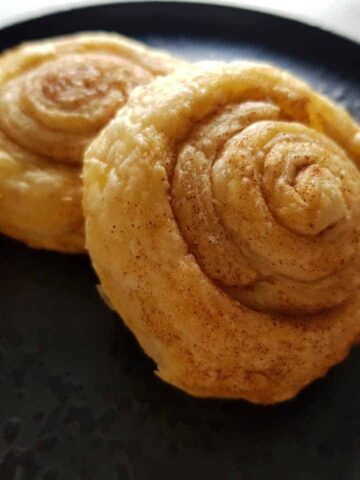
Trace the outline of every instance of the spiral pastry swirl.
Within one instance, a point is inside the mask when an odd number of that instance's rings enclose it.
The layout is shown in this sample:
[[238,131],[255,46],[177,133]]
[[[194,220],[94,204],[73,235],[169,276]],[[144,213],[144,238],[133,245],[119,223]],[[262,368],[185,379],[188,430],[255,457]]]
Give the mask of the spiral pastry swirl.
[[343,358],[360,333],[360,243],[360,174],[356,165],[360,158],[360,129],[348,114],[299,80],[273,67],[246,63],[222,64],[208,63],[173,74],[133,93],[130,101],[90,147],[85,161],[85,200],[88,247],[104,293],[136,335],[144,349],[157,363],[160,377],[194,395],[205,396],[241,397],[257,403],[272,403],[288,399]]
[[88,33],[25,44],[2,55],[0,64],[0,230],[33,246],[72,252],[82,251],[84,247],[83,219],[81,205],[81,170],[84,151],[90,142],[126,102],[130,92],[134,87],[149,83],[155,76],[168,74],[181,62],[118,35],[101,33]]

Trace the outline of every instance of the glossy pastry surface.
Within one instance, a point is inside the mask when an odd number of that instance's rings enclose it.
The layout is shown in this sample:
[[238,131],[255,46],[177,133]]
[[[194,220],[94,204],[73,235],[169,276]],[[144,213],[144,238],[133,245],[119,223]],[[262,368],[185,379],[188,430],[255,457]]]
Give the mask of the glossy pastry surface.
[[359,258],[360,198],[360,129],[347,113],[294,77],[273,67],[248,63],[207,63],[170,75],[132,93],[129,102],[89,148],[85,162],[85,202],[87,245],[104,293],[135,335],[144,349],[155,361],[161,378],[193,395],[241,398],[257,403],[270,404],[288,399],[345,357],[360,334]]
[[157,76],[169,73],[181,62],[120,35],[104,33],[85,33],[28,43],[3,53],[0,58],[0,231],[33,246],[69,252],[75,252],[84,250],[84,230],[81,204],[82,190],[81,174],[83,154],[88,144],[126,102],[130,92],[134,87],[148,83]]

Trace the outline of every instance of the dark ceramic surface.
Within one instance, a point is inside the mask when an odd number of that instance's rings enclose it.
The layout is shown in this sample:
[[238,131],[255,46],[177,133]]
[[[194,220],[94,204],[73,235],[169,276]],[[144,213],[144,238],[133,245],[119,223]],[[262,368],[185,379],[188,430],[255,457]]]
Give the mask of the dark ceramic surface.
[[[238,479],[242,480],[283,479],[302,480],[323,479],[360,479],[360,349],[354,351],[343,364],[333,369],[327,377],[311,386],[292,402],[271,408],[254,407],[244,402],[195,400],[160,382],[152,373],[154,365],[143,354],[130,333],[100,299],[96,291],[96,279],[87,258],[31,250],[13,241],[0,237],[0,458],[0,480],[56,480]],[[25,22],[0,31],[0,48],[8,47],[21,41],[82,30],[100,29],[113,30],[140,38],[155,46],[168,49],[191,60],[204,58],[231,59],[241,57],[274,62],[304,77],[348,108],[360,119],[360,47],[352,42],[315,28],[272,16],[228,7],[174,3],[127,3],[70,11]]]

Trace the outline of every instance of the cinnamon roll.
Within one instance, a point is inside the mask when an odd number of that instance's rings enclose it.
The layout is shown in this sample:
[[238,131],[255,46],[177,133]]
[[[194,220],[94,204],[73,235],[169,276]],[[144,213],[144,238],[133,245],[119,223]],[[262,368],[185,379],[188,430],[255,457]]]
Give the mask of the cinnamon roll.
[[181,62],[116,34],[98,33],[86,33],[29,43],[4,53],[0,58],[0,231],[33,246],[68,252],[78,252],[84,250],[84,230],[81,204],[82,190],[81,174],[83,153],[89,143],[125,103],[131,90],[136,86],[148,83],[156,76],[168,74]]
[[87,245],[105,295],[135,335],[147,354],[156,361],[158,376],[194,396],[243,398],[255,403],[270,404],[288,399],[345,357],[360,334],[360,174],[357,167],[360,160],[360,128],[346,112],[296,78],[274,67],[243,62],[230,64],[206,63],[180,71],[135,91],[126,106],[91,145],[85,158],[85,198]]

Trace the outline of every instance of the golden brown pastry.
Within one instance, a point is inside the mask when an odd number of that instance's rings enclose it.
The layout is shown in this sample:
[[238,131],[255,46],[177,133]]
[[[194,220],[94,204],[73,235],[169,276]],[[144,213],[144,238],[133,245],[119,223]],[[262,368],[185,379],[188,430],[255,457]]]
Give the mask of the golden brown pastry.
[[119,35],[103,33],[85,33],[77,35],[45,40],[26,44],[4,53],[0,58],[0,231],[34,246],[68,252],[78,252],[84,249],[83,218],[81,204],[82,190],[81,173],[83,152],[92,139],[126,101],[130,91],[136,86],[146,84],[156,76],[167,74],[182,62]]
[[220,64],[211,63],[183,70],[135,91],[127,105],[89,148],[85,161],[85,199],[87,244],[104,293],[133,332],[148,355],[155,360],[161,378],[193,395],[241,398],[257,403],[269,404],[286,400],[344,358],[360,333],[359,247],[360,207],[360,174],[355,164],[360,158],[360,130],[348,114],[299,80],[273,67],[248,63]]

